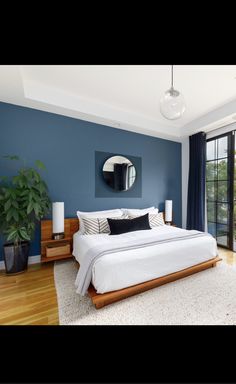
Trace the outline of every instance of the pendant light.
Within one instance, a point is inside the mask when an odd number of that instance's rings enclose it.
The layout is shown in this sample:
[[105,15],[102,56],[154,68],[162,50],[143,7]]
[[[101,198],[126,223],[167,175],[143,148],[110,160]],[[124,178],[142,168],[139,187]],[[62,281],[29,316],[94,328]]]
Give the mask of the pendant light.
[[171,67],[171,88],[165,92],[164,96],[161,98],[160,103],[160,111],[161,113],[166,119],[173,120],[180,118],[183,114],[186,108],[184,99],[181,93],[175,89],[174,90],[173,83],[173,64]]

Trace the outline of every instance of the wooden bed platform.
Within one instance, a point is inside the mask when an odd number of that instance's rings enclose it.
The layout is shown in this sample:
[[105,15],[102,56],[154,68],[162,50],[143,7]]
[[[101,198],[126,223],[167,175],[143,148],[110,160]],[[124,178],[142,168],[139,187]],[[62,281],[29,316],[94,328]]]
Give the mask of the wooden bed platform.
[[176,280],[190,275],[204,270],[216,266],[216,263],[223,259],[218,256],[214,258],[202,263],[193,266],[177,272],[170,274],[139,284],[123,289],[102,294],[97,294],[94,288],[91,283],[88,292],[88,293],[93,303],[97,309],[101,308],[107,305],[112,303],[123,299],[128,297],[145,291]]

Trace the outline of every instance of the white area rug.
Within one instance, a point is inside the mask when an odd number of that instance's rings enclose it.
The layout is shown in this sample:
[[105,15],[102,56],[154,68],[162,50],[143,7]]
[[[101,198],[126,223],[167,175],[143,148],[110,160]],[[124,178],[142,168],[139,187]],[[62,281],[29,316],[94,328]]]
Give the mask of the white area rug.
[[55,262],[54,271],[54,275],[58,301],[60,324],[67,325],[141,325],[193,325],[236,324],[236,267],[219,262],[216,267],[168,284],[159,287],[110,305],[99,310],[95,309],[88,296],[82,297],[76,293],[74,283],[78,269],[77,269],[74,261]]

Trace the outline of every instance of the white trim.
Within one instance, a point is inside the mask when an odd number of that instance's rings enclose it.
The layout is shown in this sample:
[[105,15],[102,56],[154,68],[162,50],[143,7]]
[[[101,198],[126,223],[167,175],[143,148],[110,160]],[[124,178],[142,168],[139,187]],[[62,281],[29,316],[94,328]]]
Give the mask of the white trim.
[[221,135],[225,133],[232,132],[230,131],[236,130],[236,123],[231,123],[229,124],[228,124],[219,128],[208,133],[207,132],[207,137],[205,138],[209,139],[219,135]]
[[[36,255],[34,256],[29,256],[28,263],[29,264],[36,264],[41,262],[41,255]],[[0,270],[5,269],[5,265],[3,260],[1,261],[0,262]]]
[[29,107],[41,110],[46,110],[52,113],[60,114],[95,123],[126,130],[130,130],[139,133],[159,137],[160,134],[169,137],[173,140],[180,141],[180,130],[179,125],[175,122],[171,123],[165,119],[162,118],[158,119],[132,111],[112,105],[89,98],[78,96],[65,91],[30,80],[26,78],[23,70],[21,73],[24,92],[24,100]]

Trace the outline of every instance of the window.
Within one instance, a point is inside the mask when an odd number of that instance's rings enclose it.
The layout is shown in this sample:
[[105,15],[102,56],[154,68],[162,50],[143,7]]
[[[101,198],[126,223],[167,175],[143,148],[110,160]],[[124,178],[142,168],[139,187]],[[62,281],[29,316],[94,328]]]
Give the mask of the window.
[[233,161],[232,161],[234,154],[233,150],[234,146],[234,132],[227,133],[229,134],[211,139],[207,141],[206,181],[207,214],[208,232],[210,233],[216,238],[219,245],[233,249],[232,238],[233,240],[233,198],[232,200],[233,182],[234,178],[233,176],[234,170]]

